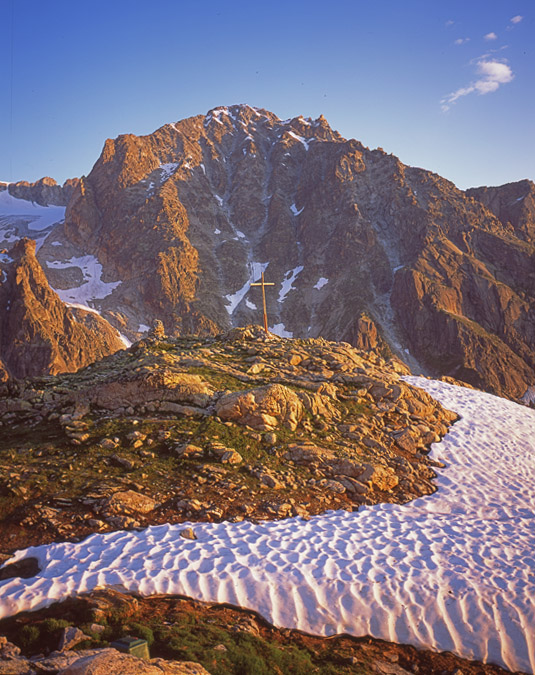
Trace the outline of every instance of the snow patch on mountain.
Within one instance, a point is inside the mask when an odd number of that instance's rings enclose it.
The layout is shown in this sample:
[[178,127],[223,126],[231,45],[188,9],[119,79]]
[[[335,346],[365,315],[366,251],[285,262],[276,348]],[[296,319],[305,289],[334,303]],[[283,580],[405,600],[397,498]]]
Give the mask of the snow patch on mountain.
[[285,325],[282,323],[278,323],[273,326],[269,327],[269,331],[274,334],[280,337],[285,338],[293,338],[293,332],[287,331]]
[[302,143],[305,148],[306,151],[310,150],[309,149],[309,145],[310,139],[307,141],[304,137],[297,135],[295,132],[291,131],[286,132],[295,139]]
[[42,206],[36,203],[16,198],[9,194],[8,190],[0,191],[0,224],[7,218],[12,218],[16,217],[26,221],[26,225],[30,230],[41,231],[51,227],[55,224],[64,220],[65,216],[65,207],[61,206]]
[[162,173],[161,177],[161,181],[164,182],[170,178],[174,174],[177,169],[179,165],[178,163],[167,163],[163,164],[160,164],[160,169]]
[[0,193],[0,247],[10,245],[24,237],[30,237],[36,241],[36,251],[41,247],[55,224],[65,221],[65,206],[42,206],[33,202],[13,197],[6,189]]
[[316,284],[312,287],[315,289],[319,290],[325,286],[329,281],[329,279],[322,277],[320,277]]
[[[99,310],[84,304],[73,302],[68,302],[64,301],[64,304],[68,307],[83,310],[97,315],[106,321]],[[116,332],[118,337],[123,344],[126,349],[132,346],[132,342],[123,334],[114,327],[112,327]]]
[[298,266],[293,269],[286,272],[283,280],[281,289],[279,293],[278,300],[279,303],[283,303],[286,297],[291,290],[293,290],[293,284],[297,277],[304,268],[303,266]]
[[85,256],[73,257],[65,261],[46,261],[47,267],[57,269],[65,269],[71,267],[79,267],[83,273],[84,282],[80,286],[66,289],[61,289],[53,288],[63,302],[67,304],[72,303],[77,303],[88,309],[93,309],[88,303],[98,300],[103,299],[112,293],[122,282],[103,282],[101,278],[102,274],[102,267],[97,258],[91,255]]
[[230,317],[232,315],[247,293],[252,283],[256,282],[260,279],[262,274],[267,268],[269,263],[251,262],[253,263],[249,263],[249,278],[239,290],[233,294],[226,295],[225,298],[227,302],[225,306]]

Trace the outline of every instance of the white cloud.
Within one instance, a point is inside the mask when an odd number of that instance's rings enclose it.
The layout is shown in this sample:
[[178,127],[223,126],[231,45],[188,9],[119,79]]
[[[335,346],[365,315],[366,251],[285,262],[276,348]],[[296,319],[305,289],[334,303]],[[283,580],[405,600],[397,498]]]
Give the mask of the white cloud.
[[492,40],[496,40],[498,36],[497,35],[495,32],[490,32],[484,36],[484,39],[489,41]]
[[519,15],[512,17],[511,20],[510,19],[511,23],[516,24],[520,23],[523,19],[523,16]]
[[503,84],[510,82],[514,77],[512,70],[506,63],[495,60],[491,60],[486,57],[482,57],[476,61],[477,67],[477,71],[480,77],[469,85],[461,88],[445,97],[441,102],[442,111],[447,111],[460,98],[469,94],[474,93],[482,95],[494,92]]
[[466,43],[470,41],[470,38],[460,38],[456,40],[455,40],[454,44],[459,45],[465,44]]
[[446,21],[446,27],[450,27],[450,26],[454,25],[455,22],[453,20],[450,20]]

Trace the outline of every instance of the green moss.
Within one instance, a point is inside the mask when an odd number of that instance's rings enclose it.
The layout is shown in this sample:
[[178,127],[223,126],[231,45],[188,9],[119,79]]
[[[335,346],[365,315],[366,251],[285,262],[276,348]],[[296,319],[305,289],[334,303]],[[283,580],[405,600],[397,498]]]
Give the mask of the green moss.
[[154,643],[155,638],[154,635],[153,630],[149,627],[140,623],[130,623],[125,632],[125,634],[129,634],[139,638],[145,640],[150,648]]
[[208,367],[202,366],[195,366],[188,369],[188,373],[199,375],[215,388],[216,390],[221,391],[229,390],[232,391],[238,391],[246,388],[246,384],[235,377],[227,373],[219,372]]
[[40,636],[40,630],[38,625],[26,625],[21,628],[20,633],[19,643],[21,648],[25,654],[30,654],[35,653],[34,648],[38,644]]

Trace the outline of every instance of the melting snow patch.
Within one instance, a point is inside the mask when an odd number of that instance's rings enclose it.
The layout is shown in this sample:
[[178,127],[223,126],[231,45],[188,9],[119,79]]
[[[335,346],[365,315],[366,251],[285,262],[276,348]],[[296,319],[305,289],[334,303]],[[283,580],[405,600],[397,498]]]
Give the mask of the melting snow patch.
[[248,299],[246,297],[245,301],[246,307],[252,310],[257,310],[257,306]]
[[178,163],[164,163],[166,164],[161,164],[159,168],[162,172],[161,181],[163,182],[167,180],[171,177],[178,167]]
[[117,331],[120,340],[127,349],[132,346],[132,342],[123,334],[121,332]]
[[448,650],[466,658],[498,663],[508,669],[532,672],[535,668],[535,527],[535,467],[534,410],[482,392],[422,378],[406,378],[461,415],[440,443],[432,445],[431,456],[446,463],[446,468],[438,469],[437,492],[405,504],[383,504],[361,507],[357,512],[331,511],[306,521],[296,517],[273,522],[195,523],[196,541],[185,540],[179,534],[189,523],[153,526],[143,531],[123,531],[91,535],[82,541],[55,543],[18,551],[7,563],[35,556],[41,571],[31,579],[13,578],[0,581],[0,618],[36,609],[104,585],[120,585],[128,592],[144,594],[179,594],[210,602],[224,602],[256,610],[274,625],[321,635],[348,633],[357,637],[366,635],[435,650]]
[[214,230],[214,234],[218,235],[221,234],[221,230],[217,228]]
[[138,328],[138,332],[148,332],[150,329],[150,327],[144,324],[140,323]]
[[315,284],[313,288],[320,290],[322,288],[330,281],[326,278],[322,277],[320,277],[316,284]]
[[298,216],[299,215],[303,212],[304,208],[303,206],[299,211],[297,208],[295,204],[295,203],[291,205],[290,208],[294,216]]
[[224,205],[223,204],[223,198],[216,194],[214,194],[214,198],[216,199],[220,206]]
[[258,263],[254,262],[249,264],[249,278],[246,282],[236,293],[227,295],[225,296],[226,302],[226,309],[229,315],[232,315],[235,310],[242,300],[250,288],[250,284],[256,282],[261,278],[261,274],[265,271],[269,263]]
[[300,142],[304,145],[306,151],[308,151],[309,147],[309,143],[302,137],[296,134],[293,131],[289,131],[288,134]]
[[278,302],[283,303],[287,295],[293,288],[293,284],[299,273],[303,270],[303,266],[298,266],[292,270],[287,271],[284,279],[282,283],[282,287],[279,293]]
[[[17,230],[12,226],[0,229],[0,241],[8,244],[13,243],[19,240],[20,236],[17,236]],[[2,222],[2,218],[0,216],[0,223]]]
[[13,258],[11,258],[8,254],[4,253],[0,253],[0,263],[8,264],[13,262]]
[[280,337],[287,338],[293,338],[293,333],[288,331],[285,329],[285,325],[282,323],[280,323],[273,326],[274,327],[269,327],[269,331]]
[[62,243],[58,241],[55,241],[50,243],[52,244],[50,245],[55,246],[62,246]]
[[92,309],[87,305],[91,301],[107,297],[116,288],[122,283],[121,281],[104,283],[101,279],[102,273],[102,266],[94,256],[88,255],[89,256],[73,257],[66,261],[47,261],[47,267],[51,268],[62,269],[70,267],[78,267],[82,270],[84,281],[79,287],[66,289],[52,289],[57,293],[61,300],[67,303],[78,303],[82,305],[87,309]]

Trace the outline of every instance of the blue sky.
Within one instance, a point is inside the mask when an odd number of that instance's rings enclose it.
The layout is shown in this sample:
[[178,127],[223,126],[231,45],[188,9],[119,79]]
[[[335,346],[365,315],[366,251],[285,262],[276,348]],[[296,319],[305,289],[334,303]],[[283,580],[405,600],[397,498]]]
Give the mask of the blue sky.
[[323,115],[340,134],[397,155],[404,163],[429,169],[465,188],[478,185],[495,185],[526,178],[535,179],[535,5],[532,0],[452,0],[448,2],[411,0],[254,1],[174,0],[93,0],[84,3],[64,0],[0,0],[0,61],[3,65],[0,111],[0,180],[35,180],[47,174],[62,183],[66,178],[89,173],[106,139],[124,133],[147,134],[165,124],[223,105],[244,103],[268,109],[280,117]]

